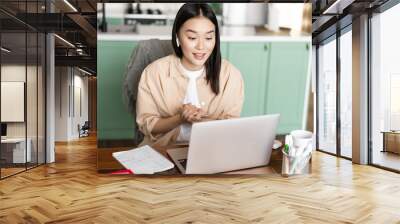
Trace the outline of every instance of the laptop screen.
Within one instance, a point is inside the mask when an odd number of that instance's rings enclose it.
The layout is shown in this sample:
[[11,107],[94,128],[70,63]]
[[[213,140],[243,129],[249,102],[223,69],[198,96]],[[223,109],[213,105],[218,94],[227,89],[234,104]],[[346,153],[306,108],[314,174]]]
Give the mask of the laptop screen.
[[1,123],[1,136],[7,136],[7,124],[5,123]]

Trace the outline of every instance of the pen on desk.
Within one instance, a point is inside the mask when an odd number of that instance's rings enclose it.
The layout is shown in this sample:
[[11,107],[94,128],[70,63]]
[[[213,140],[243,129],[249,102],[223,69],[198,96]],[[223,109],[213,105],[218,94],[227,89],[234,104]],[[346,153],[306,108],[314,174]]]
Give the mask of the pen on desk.
[[286,144],[284,146],[284,152],[287,154],[289,154],[289,146],[290,145]]

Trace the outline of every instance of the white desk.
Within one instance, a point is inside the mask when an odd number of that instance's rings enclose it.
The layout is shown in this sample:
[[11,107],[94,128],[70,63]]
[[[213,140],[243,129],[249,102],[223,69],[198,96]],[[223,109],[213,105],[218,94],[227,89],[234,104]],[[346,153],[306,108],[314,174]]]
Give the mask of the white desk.
[[8,138],[4,139],[1,139],[2,149],[2,153],[8,151],[12,151],[12,163],[25,163],[25,159],[27,158],[27,162],[31,162],[31,148],[32,142],[30,138],[27,138],[27,146],[26,155],[25,152],[25,138]]

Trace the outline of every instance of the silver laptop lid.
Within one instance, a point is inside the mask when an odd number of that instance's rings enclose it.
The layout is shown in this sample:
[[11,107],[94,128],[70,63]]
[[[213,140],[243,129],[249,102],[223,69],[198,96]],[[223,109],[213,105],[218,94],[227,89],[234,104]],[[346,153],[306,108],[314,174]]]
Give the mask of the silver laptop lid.
[[192,129],[186,170],[186,174],[209,174],[260,166],[267,165],[270,159],[273,142],[275,138],[277,125],[279,120],[279,114],[267,115],[234,119],[203,122],[193,124]]

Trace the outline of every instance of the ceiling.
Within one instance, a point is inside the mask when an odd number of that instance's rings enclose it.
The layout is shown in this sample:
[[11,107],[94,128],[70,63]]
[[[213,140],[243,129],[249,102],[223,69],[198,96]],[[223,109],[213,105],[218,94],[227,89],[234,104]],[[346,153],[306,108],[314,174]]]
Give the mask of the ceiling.
[[[97,18],[96,1],[88,0],[47,0],[47,7],[45,0],[0,0],[0,24],[2,32],[2,45],[13,50],[6,56],[11,60],[20,60],[26,56],[31,57],[37,53],[36,40],[31,40],[39,33],[50,32],[59,35],[55,39],[56,66],[77,66],[96,74],[96,59],[97,55],[96,30]],[[28,44],[25,50],[25,32],[27,32],[27,38]],[[51,7],[52,13],[49,13]],[[40,44],[39,48],[43,47]]]
[[312,30],[313,44],[317,44],[333,35],[338,31],[351,24],[354,17],[370,12],[375,12],[378,8],[390,0],[312,0],[313,7],[312,18]]

